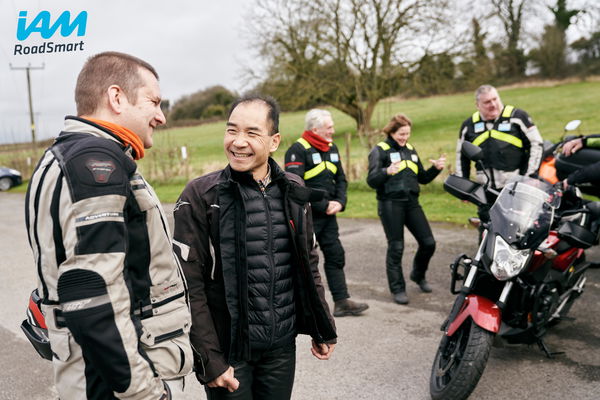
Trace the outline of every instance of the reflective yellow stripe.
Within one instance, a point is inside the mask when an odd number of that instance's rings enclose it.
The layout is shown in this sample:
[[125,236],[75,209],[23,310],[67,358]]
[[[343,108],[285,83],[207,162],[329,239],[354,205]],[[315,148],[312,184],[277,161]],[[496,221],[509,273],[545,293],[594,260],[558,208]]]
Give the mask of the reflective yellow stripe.
[[336,174],[337,172],[337,166],[334,164],[328,161],[325,161],[326,167],[328,169],[333,173]]
[[490,137],[490,133],[491,132],[487,131],[474,138],[476,139],[471,142],[475,145],[478,146]]
[[[376,145],[380,147],[385,151],[386,151],[390,149],[391,148],[389,144],[385,142],[381,142]],[[413,150],[414,148],[411,144],[407,143],[406,144],[405,146],[410,150]]]
[[[502,117],[506,118],[510,117],[515,107],[510,105],[506,105],[502,113]],[[473,113],[472,118],[472,122],[474,123],[479,122],[481,118],[480,115],[479,111],[477,111]]]
[[507,142],[519,148],[522,148],[523,146],[522,140],[512,135],[494,130],[491,133],[491,137],[495,139]]
[[506,105],[502,113],[502,117],[506,118],[510,117],[515,107],[510,105]]
[[585,145],[588,147],[600,147],[600,138],[586,138],[585,141]]
[[399,167],[398,173],[407,168],[408,168],[413,171],[417,176],[418,174],[418,165],[412,161],[408,160],[404,160],[400,162]]
[[325,161],[320,163],[313,168],[305,172],[304,176],[304,180],[307,180],[315,177],[327,169],[331,171],[332,173],[336,174],[337,172],[337,166],[329,161]]
[[412,161],[407,161],[407,165],[417,176],[418,174],[418,165]]
[[304,180],[308,180],[318,175],[326,169],[325,161],[318,164],[318,165],[304,173]]
[[487,131],[478,136],[472,143],[478,146],[491,137],[497,140],[504,141],[517,147],[522,149],[523,145],[522,140],[512,135],[494,130],[490,131]]
[[302,144],[305,149],[310,149],[311,147],[310,143],[306,140],[304,138],[300,138],[296,141]]
[[405,169],[407,166],[407,164],[405,160],[404,160],[400,162],[399,166],[398,173]]

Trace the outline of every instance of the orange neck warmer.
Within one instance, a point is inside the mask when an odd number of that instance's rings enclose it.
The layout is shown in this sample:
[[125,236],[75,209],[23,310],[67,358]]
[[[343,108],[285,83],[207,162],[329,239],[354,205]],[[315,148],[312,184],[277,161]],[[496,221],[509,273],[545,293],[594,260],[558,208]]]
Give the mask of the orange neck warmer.
[[136,161],[144,157],[144,148],[142,140],[132,131],[128,129],[117,124],[102,120],[87,117],[86,119],[110,131],[119,137],[119,138],[125,145],[129,145],[133,150],[133,156]]

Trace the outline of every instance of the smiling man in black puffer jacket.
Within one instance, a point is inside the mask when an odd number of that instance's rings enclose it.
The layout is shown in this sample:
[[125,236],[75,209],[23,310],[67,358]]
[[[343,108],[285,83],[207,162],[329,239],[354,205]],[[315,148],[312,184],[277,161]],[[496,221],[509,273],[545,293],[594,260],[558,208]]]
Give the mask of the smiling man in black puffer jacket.
[[196,376],[206,387],[208,399],[242,399],[283,400],[291,397],[295,368],[295,338],[297,334],[308,334],[313,338],[312,351],[318,359],[329,359],[336,342],[335,326],[327,305],[318,269],[318,258],[314,244],[310,202],[313,191],[304,187],[301,178],[283,171],[268,155],[279,146],[278,119],[278,106],[272,98],[251,96],[240,99],[233,104],[228,119],[224,145],[229,164],[225,169],[195,179],[186,186],[175,208],[175,225],[174,244],[188,282],[192,315],[191,339],[195,353]]

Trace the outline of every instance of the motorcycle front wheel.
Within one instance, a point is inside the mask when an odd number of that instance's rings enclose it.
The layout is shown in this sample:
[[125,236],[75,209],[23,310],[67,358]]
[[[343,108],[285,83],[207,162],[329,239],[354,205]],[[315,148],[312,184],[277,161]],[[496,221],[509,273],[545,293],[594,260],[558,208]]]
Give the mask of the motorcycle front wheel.
[[433,365],[430,380],[430,392],[432,400],[459,400],[466,399],[475,388],[485,368],[495,334],[481,328],[470,319],[467,319],[451,337],[444,336],[437,351]]

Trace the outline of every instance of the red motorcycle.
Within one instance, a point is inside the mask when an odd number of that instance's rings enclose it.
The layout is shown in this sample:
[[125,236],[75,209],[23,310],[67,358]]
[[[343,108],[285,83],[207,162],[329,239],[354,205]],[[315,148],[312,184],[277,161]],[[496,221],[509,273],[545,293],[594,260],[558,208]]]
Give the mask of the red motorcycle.
[[[566,316],[574,301],[582,294],[586,280],[585,271],[591,264],[585,260],[585,250],[598,242],[600,210],[600,202],[588,202],[582,199],[578,189],[564,191],[557,185],[552,185],[544,180],[520,176],[506,185],[499,194],[488,188],[489,183],[482,185],[461,177],[451,175],[443,185],[447,191],[462,200],[467,200],[479,206],[487,206],[488,199],[498,197],[489,210],[490,221],[482,221],[484,230],[479,248],[474,258],[462,253],[451,265],[451,293],[458,295],[448,317],[441,327],[444,334],[434,359],[430,380],[431,399],[455,400],[467,398],[476,386],[486,365],[493,341],[496,335],[511,343],[536,343],[550,358],[552,354],[544,343],[543,338],[547,330]],[[480,163],[483,156],[481,149],[469,143],[464,143],[462,151],[471,160]],[[463,281],[462,287],[457,289],[458,281]]]

